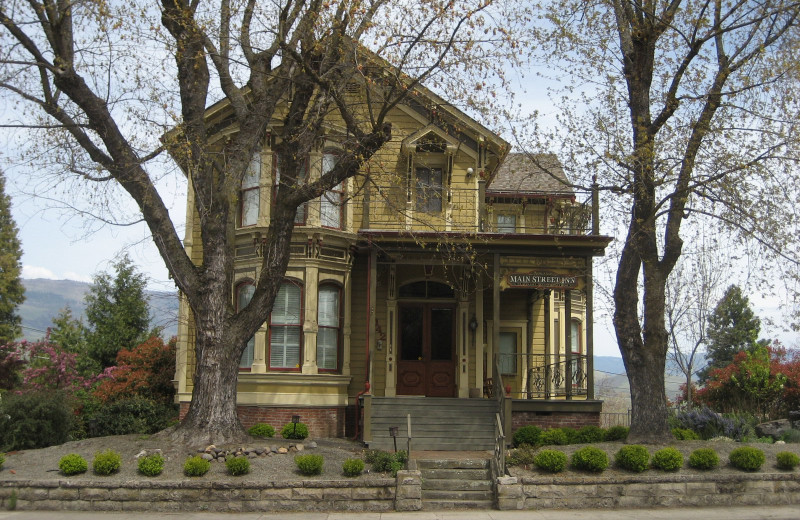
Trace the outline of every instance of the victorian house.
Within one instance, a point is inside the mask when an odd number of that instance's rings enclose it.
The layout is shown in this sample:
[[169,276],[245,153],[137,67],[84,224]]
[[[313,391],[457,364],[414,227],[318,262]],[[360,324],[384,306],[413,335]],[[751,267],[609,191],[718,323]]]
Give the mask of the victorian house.
[[[298,208],[291,247],[291,262],[271,314],[247,345],[238,377],[238,407],[245,427],[263,421],[279,428],[298,415],[315,437],[355,435],[371,446],[387,446],[390,432],[405,438],[410,425],[416,449],[458,449],[468,439],[474,446],[492,447],[498,428],[510,431],[524,423],[546,426],[598,424],[601,403],[594,400],[592,374],[592,258],[601,255],[611,239],[598,233],[596,193],[574,191],[554,155],[511,154],[506,141],[429,91],[423,89],[392,111],[393,139],[364,166],[364,173]],[[282,172],[270,149],[276,144],[270,136],[253,160],[241,187],[236,225],[235,305],[246,305],[258,274],[263,233],[269,221],[272,191]],[[184,412],[191,398],[193,367],[193,324],[188,305],[181,304],[176,395]],[[307,176],[314,179],[336,163],[337,129],[334,123],[307,160]],[[191,251],[194,237],[192,193],[189,189],[186,247]],[[224,120],[225,106],[209,109],[208,116]],[[461,420],[471,421],[454,430]]]

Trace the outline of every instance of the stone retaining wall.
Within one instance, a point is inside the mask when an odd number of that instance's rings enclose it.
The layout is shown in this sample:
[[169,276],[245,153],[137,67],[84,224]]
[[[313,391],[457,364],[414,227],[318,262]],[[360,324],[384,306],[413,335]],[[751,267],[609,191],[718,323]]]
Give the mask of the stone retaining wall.
[[713,506],[723,507],[753,505],[777,505],[800,504],[800,473],[775,473],[771,474],[701,475],[678,475],[607,477],[502,477],[498,479],[497,496],[499,509],[527,509],[532,510],[560,508],[590,509]]
[[138,511],[191,512],[205,511],[218,512],[299,511],[393,511],[396,481],[391,478],[368,481],[338,480],[319,480],[279,483],[244,481],[232,484],[207,481],[163,481],[143,480],[120,483],[97,481],[46,480],[42,481],[0,481],[0,509],[7,510],[12,493],[16,493],[16,510]]

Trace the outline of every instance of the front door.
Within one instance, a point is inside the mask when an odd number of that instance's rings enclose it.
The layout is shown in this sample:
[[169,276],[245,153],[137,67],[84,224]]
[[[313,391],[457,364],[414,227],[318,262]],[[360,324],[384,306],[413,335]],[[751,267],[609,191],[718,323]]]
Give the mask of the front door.
[[399,354],[397,384],[396,388],[399,395],[422,395],[432,397],[455,397],[455,363],[453,358],[455,334],[455,307],[447,304],[415,303],[403,303],[399,309]]

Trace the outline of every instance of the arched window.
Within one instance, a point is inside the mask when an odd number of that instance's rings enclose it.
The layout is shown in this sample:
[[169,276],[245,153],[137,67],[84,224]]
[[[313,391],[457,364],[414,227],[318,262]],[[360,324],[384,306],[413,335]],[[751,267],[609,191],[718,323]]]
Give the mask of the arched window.
[[293,282],[284,282],[278,291],[270,318],[270,368],[280,370],[298,370],[300,366],[300,358],[302,334],[302,288]]
[[319,286],[318,301],[317,362],[318,368],[325,371],[336,371],[339,367],[340,319],[340,310],[341,290],[336,286],[329,283]]
[[[254,292],[255,288],[252,282],[247,281],[239,284],[236,288],[236,306],[237,312],[245,308],[250,301]],[[254,356],[254,335],[248,341],[241,358],[239,368],[242,369],[249,369],[252,367]]]
[[[343,194],[342,185],[340,184],[327,191],[320,197],[320,220],[323,227],[338,229],[342,229],[342,208]],[[323,155],[322,162],[322,169],[321,174],[324,175],[332,170],[335,166],[338,160],[338,155],[331,152],[327,152]]]
[[257,225],[259,212],[261,160],[260,154],[255,153],[242,180],[239,201],[239,224],[241,227]]

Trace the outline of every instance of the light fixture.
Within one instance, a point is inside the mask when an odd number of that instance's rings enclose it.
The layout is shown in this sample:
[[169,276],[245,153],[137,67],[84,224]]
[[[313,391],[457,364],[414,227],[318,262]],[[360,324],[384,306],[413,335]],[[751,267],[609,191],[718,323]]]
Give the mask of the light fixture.
[[469,323],[469,327],[473,332],[477,330],[478,326],[478,322],[474,314]]
[[468,169],[467,167],[466,174],[467,178],[471,178],[474,174],[474,169],[470,167]]
[[298,415],[293,415],[291,421],[293,425],[293,437],[296,438],[296,433],[297,425],[300,421],[300,416]]
[[389,427],[389,433],[393,440],[394,447],[394,451],[396,454],[397,450],[397,441],[396,439],[399,431],[399,427],[395,426],[391,427]]

